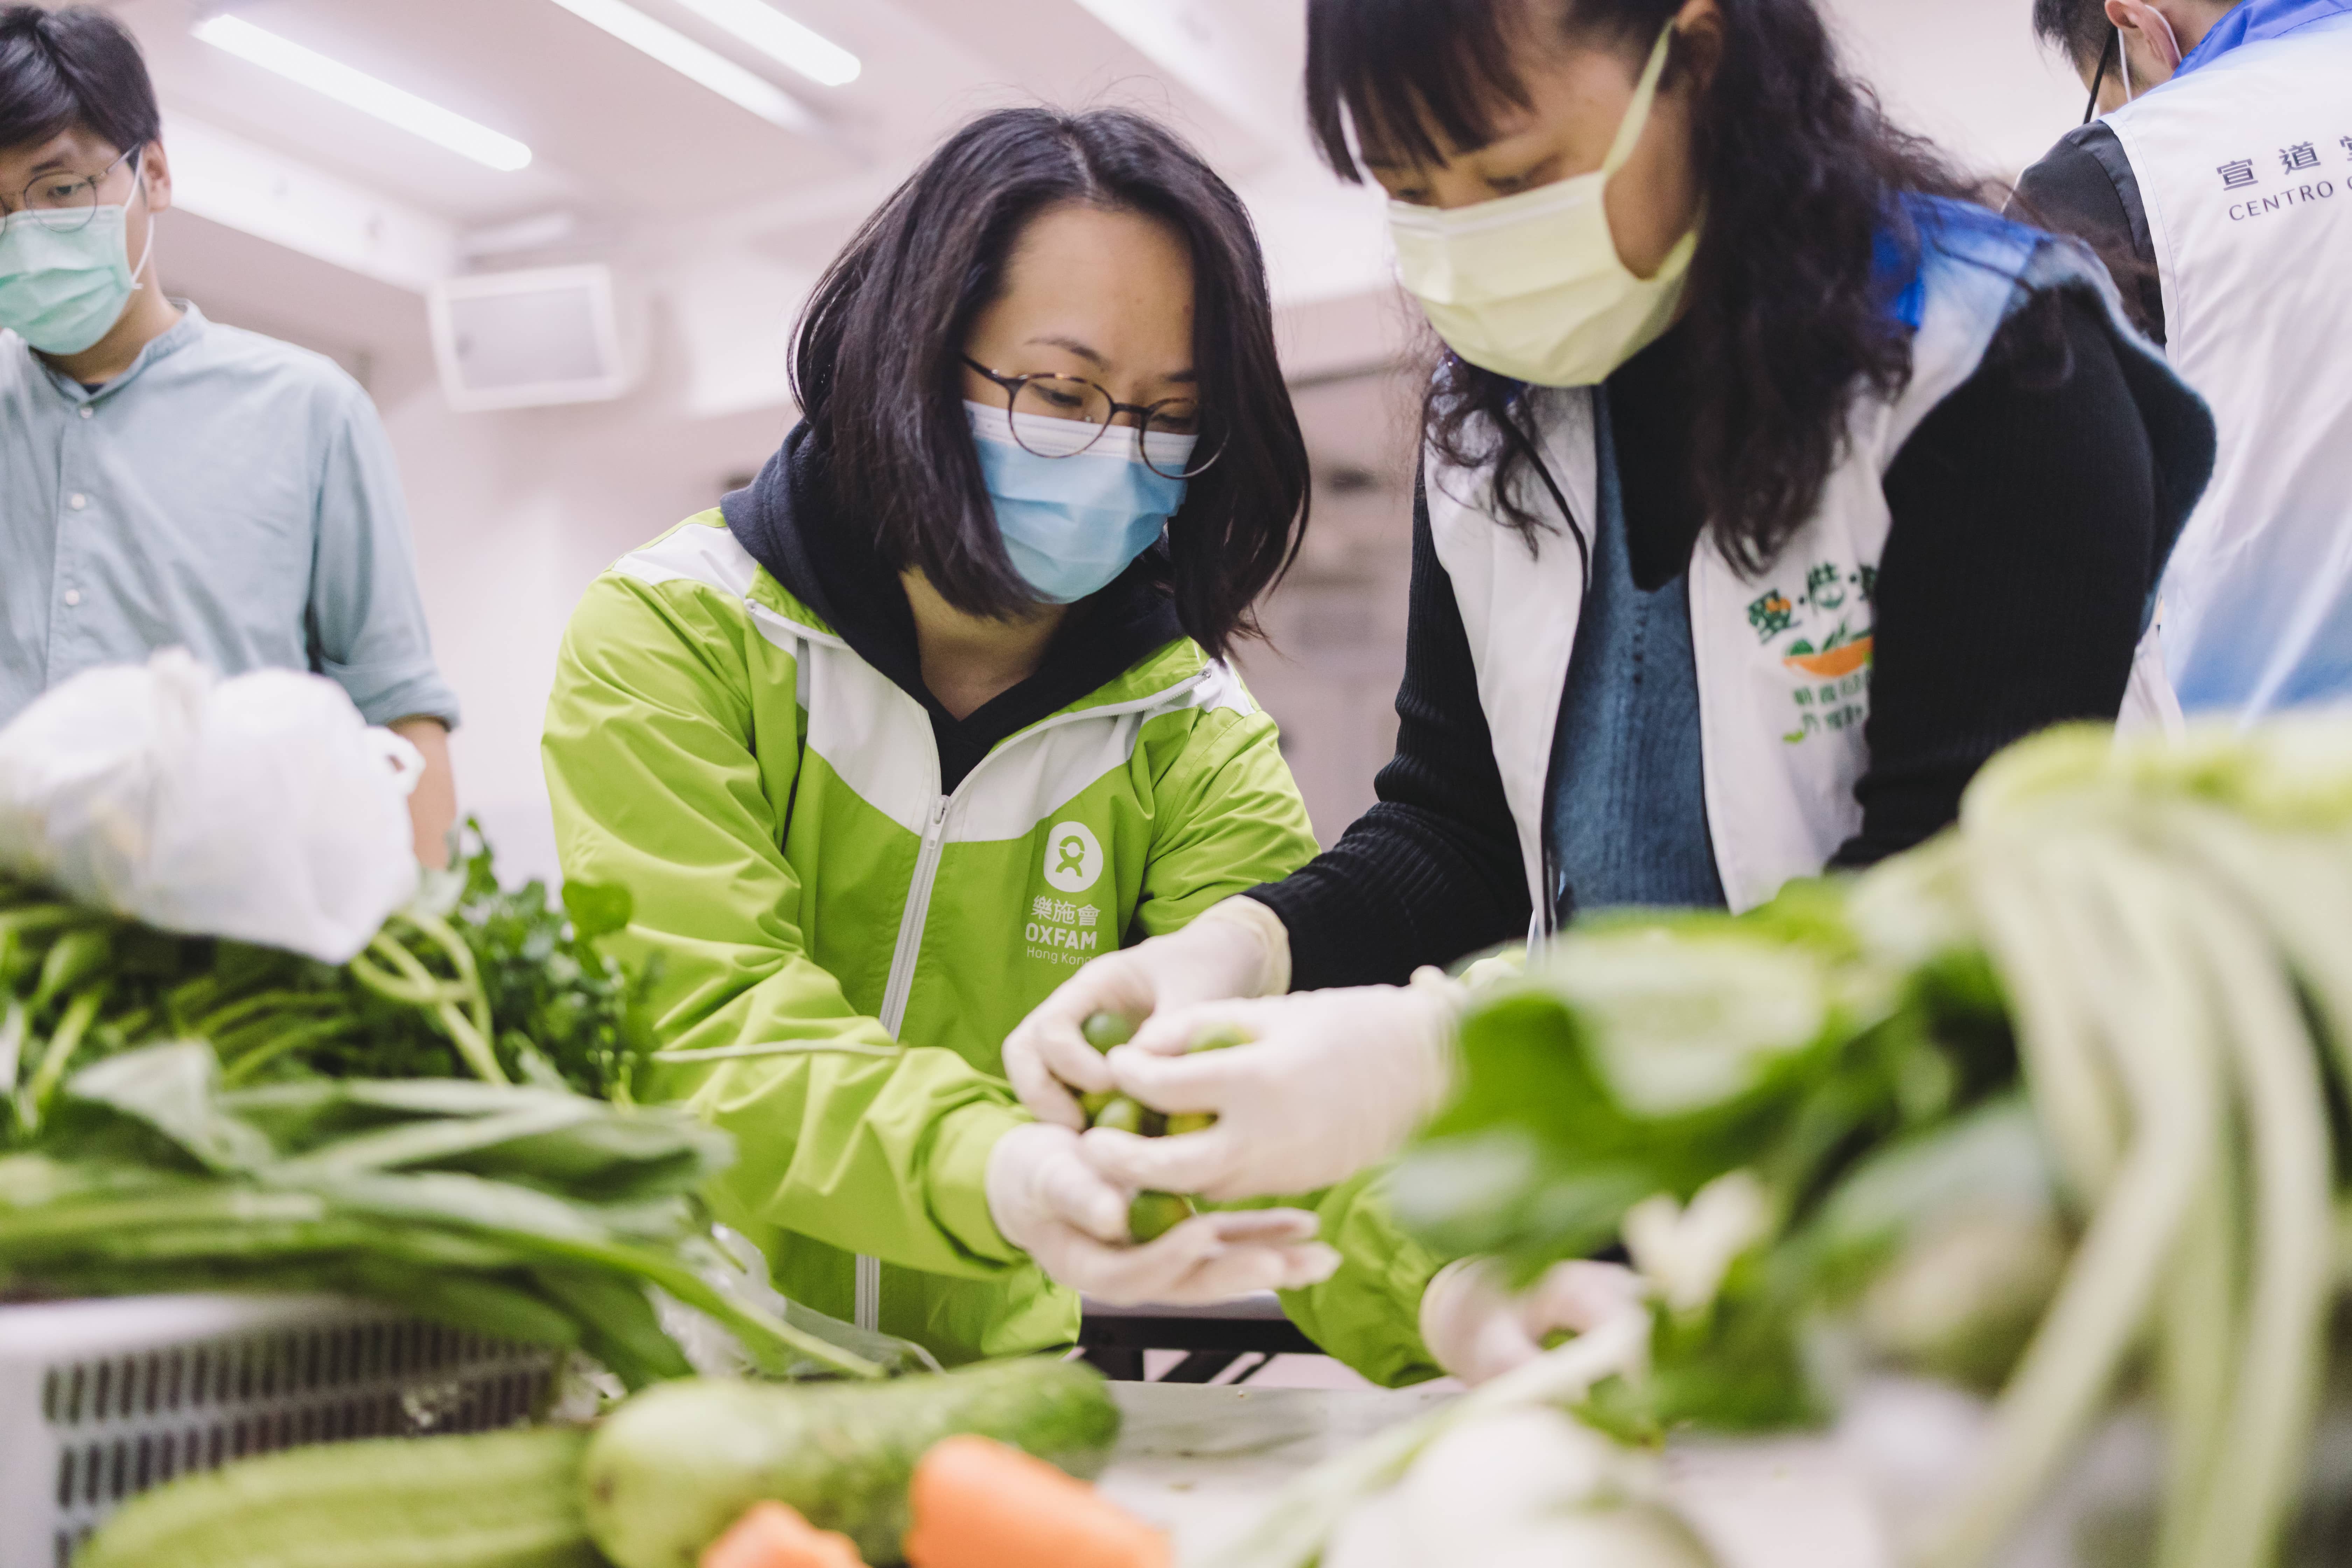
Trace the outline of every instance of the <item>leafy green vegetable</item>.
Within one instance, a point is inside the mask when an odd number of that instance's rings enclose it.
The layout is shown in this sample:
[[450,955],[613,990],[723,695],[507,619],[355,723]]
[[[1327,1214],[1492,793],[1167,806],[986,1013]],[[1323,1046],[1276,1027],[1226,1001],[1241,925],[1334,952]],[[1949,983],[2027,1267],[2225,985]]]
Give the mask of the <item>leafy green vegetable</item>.
[[[1747,916],[1628,917],[1583,926],[1488,988],[1462,1026],[1463,1087],[1393,1183],[1407,1219],[1443,1244],[1502,1254],[1523,1277],[1621,1236],[1654,1285],[1649,1373],[1598,1381],[1582,1408],[1588,1421],[1639,1440],[1687,1422],[1738,1428],[1816,1419],[1832,1402],[1814,1350],[1826,1330],[1915,1367],[2001,1391],[1981,1474],[1916,1557],[1927,1568],[1987,1562],[2081,1442],[2145,1349],[2168,1425],[2169,1483],[2151,1560],[2163,1568],[2251,1568],[2269,1556],[2301,1477],[2336,1291],[2338,1196],[2352,1162],[2352,721],[2322,715],[2162,742],[2083,726],[2038,736],[1995,759],[1968,792],[1959,828],[1856,879],[1798,885]],[[1753,1184],[1769,1218],[1705,1292],[1678,1293],[1643,1255],[1644,1215],[1735,1177]]]
[[57,1297],[171,1289],[332,1290],[389,1301],[432,1319],[524,1342],[585,1350],[632,1387],[691,1370],[662,1324],[650,1291],[657,1290],[729,1330],[763,1371],[877,1376],[883,1368],[709,1284],[709,1231],[694,1194],[732,1157],[728,1138],[678,1110],[614,1106],[562,1090],[452,1081],[312,1081],[226,1090],[211,1047],[193,1040],[141,1047],[97,1062],[67,1080],[34,1147],[0,1157],[0,1294]]
[[161,1040],[202,1039],[213,1044],[233,1085],[313,1077],[389,1079],[474,1076],[494,1082],[520,1081],[627,1100],[639,1066],[656,1047],[643,1004],[651,974],[630,974],[597,943],[626,927],[632,905],[625,889],[569,882],[559,908],[538,881],[510,891],[499,888],[490,851],[476,828],[473,853],[343,968],[280,951],[165,932],[54,899],[40,889],[0,878],[0,1148],[35,1133],[65,1077],[82,1064]]
[[1862,1146],[1943,1115],[2010,1080],[2015,1066],[2005,1026],[1966,965],[1938,961],[1907,975],[1871,956],[1843,916],[1843,895],[1823,884],[1801,884],[1750,915],[1604,921],[1574,934],[1523,980],[1495,984],[1461,1026],[1463,1076],[1455,1101],[1429,1124],[1393,1185],[1400,1214],[1441,1247],[1502,1256],[1520,1279],[1609,1242],[1627,1208],[1655,1193],[1686,1198],[1731,1170],[1757,1167],[1790,1214],[1818,1195]]

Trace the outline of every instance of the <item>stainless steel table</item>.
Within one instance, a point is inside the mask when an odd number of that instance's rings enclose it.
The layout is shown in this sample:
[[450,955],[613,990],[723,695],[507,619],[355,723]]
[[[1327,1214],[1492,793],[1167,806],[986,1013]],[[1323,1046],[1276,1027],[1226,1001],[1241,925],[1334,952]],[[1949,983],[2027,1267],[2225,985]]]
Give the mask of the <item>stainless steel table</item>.
[[1111,1386],[1126,1422],[1112,1464],[1098,1482],[1103,1493],[1154,1526],[1170,1531],[1180,1552],[1190,1558],[1236,1538],[1259,1518],[1280,1486],[1319,1461],[1356,1445],[1383,1428],[1423,1413],[1451,1395],[1413,1391],[1275,1389],[1118,1382]]
[[[1181,1562],[1210,1563],[1260,1519],[1282,1485],[1314,1465],[1456,1395],[1422,1391],[1285,1389],[1123,1383],[1112,1386],[1127,1422],[1112,1463],[1098,1483],[1105,1495],[1171,1536]],[[1727,1568],[1885,1568],[1893,1559],[1838,1443],[1825,1436],[1677,1447],[1668,1458],[1675,1498]],[[1462,1565],[1412,1563],[1408,1568],[1455,1568]]]

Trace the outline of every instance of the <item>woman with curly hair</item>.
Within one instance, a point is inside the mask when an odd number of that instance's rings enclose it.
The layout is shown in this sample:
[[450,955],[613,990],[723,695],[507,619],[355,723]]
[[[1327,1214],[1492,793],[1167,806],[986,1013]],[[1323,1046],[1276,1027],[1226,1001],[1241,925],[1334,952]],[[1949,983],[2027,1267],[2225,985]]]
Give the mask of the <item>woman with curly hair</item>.
[[[1792,879],[1876,861],[1948,826],[1976,768],[2008,742],[2062,720],[2166,717],[2170,700],[2149,633],[2158,574],[2212,464],[2210,416],[2122,315],[2111,279],[2086,249],[2000,218],[1842,68],[1813,0],[1311,0],[1307,99],[1327,161],[1386,191],[1401,278],[1445,347],[1428,392],[1400,746],[1371,809],[1329,853],[1250,896],[1264,919],[1197,928],[1096,962],[1037,1012],[1007,1048],[1009,1069],[1039,1115],[1073,1118],[1064,1083],[1221,1116],[1212,1131],[1151,1142],[1090,1134],[1090,1159],[1113,1180],[1231,1198],[1316,1187],[1383,1158],[1444,1092],[1447,1005],[1412,973],[1611,905],[1753,908]],[[1420,1319],[1434,1362],[1473,1377],[1531,1352],[1545,1325],[1457,1268],[1424,1295]],[[1077,1041],[1076,1021],[1101,1006],[1159,1015],[1130,1047],[1105,1060]],[[1245,1025],[1258,1044],[1188,1058],[1173,1055],[1210,1020]]]

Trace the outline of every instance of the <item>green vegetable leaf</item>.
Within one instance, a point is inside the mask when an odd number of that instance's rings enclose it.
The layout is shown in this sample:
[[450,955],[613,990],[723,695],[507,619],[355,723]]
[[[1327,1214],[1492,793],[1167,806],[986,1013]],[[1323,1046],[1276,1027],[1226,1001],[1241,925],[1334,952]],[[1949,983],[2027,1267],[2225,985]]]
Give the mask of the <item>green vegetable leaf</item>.
[[112,1058],[83,1069],[68,1081],[65,1093],[74,1100],[108,1109],[152,1127],[205,1166],[222,1172],[251,1172],[270,1162],[275,1153],[264,1134],[224,1110],[216,1095],[220,1068],[213,1051],[199,1042],[183,1042],[151,1047]]
[[633,916],[635,902],[627,888],[619,884],[595,883],[569,879],[562,888],[562,900],[579,938],[588,942],[625,929]]

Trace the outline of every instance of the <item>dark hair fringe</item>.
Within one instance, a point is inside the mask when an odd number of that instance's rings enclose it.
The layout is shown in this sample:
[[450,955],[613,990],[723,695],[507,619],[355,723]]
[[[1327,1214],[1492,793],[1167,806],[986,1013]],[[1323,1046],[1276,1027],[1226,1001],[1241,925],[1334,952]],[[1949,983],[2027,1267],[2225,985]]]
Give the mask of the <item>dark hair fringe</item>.
[[[1701,375],[1694,442],[1696,478],[1715,547],[1738,570],[1759,573],[1811,515],[1845,446],[1849,409],[1863,392],[1894,396],[1910,377],[1910,343],[1874,266],[1874,241],[1883,230],[1916,247],[1896,196],[1905,192],[1976,201],[1980,194],[1926,143],[1891,125],[1873,93],[1843,71],[1812,0],[1721,0],[1721,54],[1696,108],[1696,147],[1707,215],[1687,288],[1687,327]],[[1327,161],[1346,178],[1364,179],[1351,134],[1410,159],[1437,153],[1433,127],[1456,148],[1484,144],[1495,107],[1526,100],[1513,58],[1525,0],[1310,0],[1307,85],[1311,122]],[[1536,543],[1543,527],[1525,482],[1532,443],[1504,432],[1529,435],[1523,385],[1445,354],[1431,382],[1424,421],[1430,447],[1450,463],[1493,467],[1501,519]],[[1559,0],[1567,37],[1615,48],[1635,65],[1681,7],[1682,0]],[[1674,84],[1689,63],[1678,39],[1664,80]]]
[[154,142],[161,135],[160,108],[141,51],[128,29],[110,14],[89,5],[72,5],[52,12],[34,4],[0,6],[0,149],[40,142],[79,124],[124,153]]
[[1001,293],[1006,265],[1028,223],[1046,210],[1074,203],[1145,214],[1169,224],[1190,246],[1195,286],[1195,357],[1205,440],[1223,447],[1216,464],[1189,482],[1184,505],[1171,521],[1164,584],[1186,632],[1214,655],[1259,631],[1251,605],[1295,561],[1308,517],[1309,461],[1276,353],[1265,266],[1249,215],[1235,194],[1175,134],[1140,115],[1111,108],[1071,113],[1025,107],[990,112],[956,132],[870,216],[821,279],[796,329],[792,380],[817,452],[844,514],[870,521],[888,561],[919,569],[946,600],[969,614],[1010,617],[1037,602],[1004,552],[963,408],[961,351],[977,315]]

